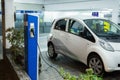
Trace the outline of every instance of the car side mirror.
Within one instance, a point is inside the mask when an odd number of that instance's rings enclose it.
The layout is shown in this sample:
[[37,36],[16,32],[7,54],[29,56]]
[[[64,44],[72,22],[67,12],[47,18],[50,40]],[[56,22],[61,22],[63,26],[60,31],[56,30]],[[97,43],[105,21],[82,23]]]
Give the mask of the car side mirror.
[[83,31],[78,34],[82,37],[84,37],[85,36]]
[[85,33],[86,31],[85,26],[79,33],[79,34],[81,37],[85,37],[86,36]]

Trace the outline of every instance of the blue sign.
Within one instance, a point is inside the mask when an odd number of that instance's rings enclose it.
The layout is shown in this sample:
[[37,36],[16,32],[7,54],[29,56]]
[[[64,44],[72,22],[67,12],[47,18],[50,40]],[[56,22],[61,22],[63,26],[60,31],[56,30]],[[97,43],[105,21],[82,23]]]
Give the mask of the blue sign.
[[99,16],[99,12],[92,12],[92,16],[98,17]]
[[37,45],[38,47],[37,43],[38,45],[38,37],[39,33],[38,35],[39,27],[38,28],[39,23],[38,18],[39,17],[35,16],[32,15],[26,14],[24,18],[26,19],[24,19],[25,21],[25,29],[24,27],[25,31],[25,60],[26,70],[31,79],[32,80],[38,80],[38,63],[39,59],[38,61],[39,54],[38,56],[38,50]]

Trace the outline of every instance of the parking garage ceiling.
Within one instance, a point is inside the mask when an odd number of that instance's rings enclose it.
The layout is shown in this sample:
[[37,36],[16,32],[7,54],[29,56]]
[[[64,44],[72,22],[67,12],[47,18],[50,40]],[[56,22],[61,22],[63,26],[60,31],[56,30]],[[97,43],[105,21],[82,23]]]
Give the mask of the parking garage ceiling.
[[80,2],[84,2],[95,1],[101,1],[99,0],[44,0],[42,1],[46,4],[55,4],[68,3]]
[[21,3],[29,3],[42,4],[57,4],[68,3],[81,2],[95,1],[101,1],[99,0],[14,0],[14,2]]

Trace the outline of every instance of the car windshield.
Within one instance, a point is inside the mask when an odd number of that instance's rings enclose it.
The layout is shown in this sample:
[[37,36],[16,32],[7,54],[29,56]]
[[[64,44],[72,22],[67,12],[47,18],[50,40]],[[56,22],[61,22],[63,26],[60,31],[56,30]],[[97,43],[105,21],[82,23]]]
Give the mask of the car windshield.
[[120,26],[114,23],[109,20],[101,19],[88,19],[84,20],[84,21],[89,28],[98,36],[101,37],[120,37]]

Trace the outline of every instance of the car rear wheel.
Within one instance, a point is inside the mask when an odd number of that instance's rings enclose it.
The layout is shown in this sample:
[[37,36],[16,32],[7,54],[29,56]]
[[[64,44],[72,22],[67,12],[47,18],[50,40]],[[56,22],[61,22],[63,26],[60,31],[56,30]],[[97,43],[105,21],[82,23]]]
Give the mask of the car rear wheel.
[[101,59],[98,55],[91,55],[88,60],[88,66],[93,69],[94,73],[94,74],[98,75],[102,75],[104,72],[104,67],[103,63]]
[[55,59],[57,56],[56,52],[55,54],[55,49],[53,45],[53,44],[50,43],[48,46],[48,54],[51,59]]

